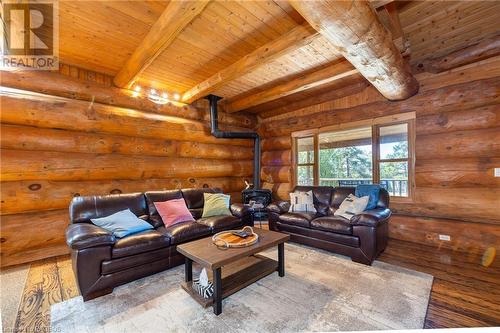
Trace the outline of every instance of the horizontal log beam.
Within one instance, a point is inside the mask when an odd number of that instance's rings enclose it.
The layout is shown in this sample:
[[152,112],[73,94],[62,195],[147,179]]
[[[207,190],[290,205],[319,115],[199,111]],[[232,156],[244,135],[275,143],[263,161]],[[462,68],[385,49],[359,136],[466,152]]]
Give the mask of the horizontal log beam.
[[214,160],[207,160],[188,158],[181,158],[101,154],[90,154],[31,151],[12,150],[2,149],[1,170],[2,181],[33,180],[89,180],[132,179],[167,178],[204,177],[251,177],[253,168],[252,160],[246,161]]
[[0,128],[1,138],[0,146],[4,149],[11,149],[41,151],[50,151],[74,153],[122,154],[129,155],[152,156],[185,157],[207,159],[224,159],[249,160],[253,158],[253,149],[249,147],[225,146],[187,141],[180,141],[102,134],[56,129],[47,129],[28,126],[22,126],[2,124]]
[[60,209],[66,209],[74,196],[101,195],[142,192],[160,190],[167,190],[185,188],[221,188],[225,193],[238,192],[244,189],[244,177],[232,177],[210,178],[188,177],[184,178],[125,180],[121,179],[115,180],[81,181],[48,181],[44,180],[22,181],[12,181],[2,182],[1,191],[1,215],[36,211]]
[[146,70],[163,51],[168,48],[186,26],[203,11],[209,0],[198,0],[194,1],[173,1],[169,2],[162,14],[154,24],[121,69],[116,75],[113,80],[116,86],[124,88],[130,88],[142,72]]
[[498,199],[500,196],[500,189],[496,188],[490,188],[486,191],[482,188],[476,188],[478,187],[457,189],[453,188],[430,188],[422,187],[416,189],[414,202],[410,203],[407,202],[403,203],[391,202],[391,208],[394,213],[415,216],[422,216],[438,218],[451,218],[466,221],[481,223],[490,223],[500,225],[500,212],[498,209]]
[[191,141],[216,144],[253,146],[252,140],[236,139],[219,139],[212,136],[208,127],[203,123],[196,121],[128,109],[107,105],[61,98],[55,100],[52,96],[27,94],[19,91],[12,92],[3,90],[0,94],[0,102],[2,106],[1,121],[8,124],[21,125],[27,125],[46,128],[55,128],[80,131],[106,133],[138,137],[144,137],[160,139]]
[[[475,223],[473,224],[457,220],[447,219],[408,216],[393,214],[389,226],[389,238],[395,239],[433,246],[440,248],[447,248],[456,251],[462,251],[466,253],[482,252],[489,247],[496,247],[497,240],[500,239],[500,227],[491,224]],[[451,236],[451,241],[443,241],[439,239],[439,234],[447,234]]]
[[327,67],[318,70],[309,74],[300,74],[296,77],[282,84],[277,85],[258,93],[225,103],[225,110],[230,113],[243,110],[300,92],[328,84],[346,77],[357,74],[358,70],[353,67],[347,60],[341,60]]
[[416,119],[416,127],[417,135],[433,134],[465,130],[484,129],[496,127],[500,127],[500,104],[493,104],[465,110],[459,110],[452,112],[445,112],[419,117]]
[[402,100],[410,97],[417,93],[419,85],[393,41],[390,33],[386,30],[370,7],[367,1],[345,1],[323,0],[312,1],[292,0],[291,4],[306,20],[309,24],[325,37],[335,46],[339,48],[341,54],[370,82],[385,97],[390,100]]
[[276,137],[263,139],[262,142],[262,150],[264,151],[279,150],[287,150],[291,149],[292,145],[292,138],[289,136],[283,136],[279,137]]
[[0,259],[1,267],[10,266],[42,259],[50,257],[69,254],[70,250],[65,241],[64,232],[69,222],[68,215],[68,208],[60,210],[46,211],[31,213],[6,215],[2,216],[2,222],[0,225],[0,232],[2,239],[2,248],[0,252]]
[[272,183],[290,183],[292,180],[292,168],[289,166],[264,166],[261,170],[261,177],[263,182]]
[[303,24],[296,27],[280,37],[258,48],[249,54],[192,88],[183,94],[182,100],[186,103],[190,103],[213,92],[227,84],[231,81],[251,72],[261,65],[268,63],[284,55],[311,43],[319,34],[307,24]]
[[417,159],[415,169],[415,182],[417,188],[424,187],[459,188],[477,187],[484,188],[495,187],[500,187],[500,178],[494,176],[494,168],[500,165],[500,157],[482,158],[465,158],[458,157],[450,159]]
[[[108,87],[95,83],[86,81],[82,81],[63,75],[46,71],[2,71],[0,77],[0,85],[6,87],[29,91],[95,103],[99,103],[109,105],[150,112],[204,122],[207,123],[211,120],[209,114],[206,110],[187,105],[180,107],[170,103],[163,105],[156,104],[143,96],[133,97],[133,92],[129,90],[113,87]],[[256,117],[252,115],[238,114],[230,115],[224,112],[219,112],[219,122],[226,125],[253,128],[257,125]]]
[[484,39],[477,43],[451,53],[441,57],[423,61],[422,63],[417,64],[417,70],[424,70],[433,73],[439,73],[466,65],[496,56],[500,54],[500,35],[498,35],[490,38]]
[[347,108],[322,111],[305,115],[292,117],[285,119],[264,121],[259,128],[259,133],[264,137],[271,137],[288,135],[295,131],[321,127],[396,114],[403,112],[417,112],[417,117],[462,109],[470,109],[500,102],[500,96],[497,91],[500,86],[500,78],[494,78],[481,80],[453,85],[424,92],[406,100],[397,102],[379,101]]
[[262,188],[271,190],[273,194],[273,200],[290,200],[289,194],[293,189],[293,185],[290,183],[263,183]]
[[291,150],[283,150],[279,151],[267,151],[262,153],[262,165],[265,166],[287,166],[291,165]]
[[460,131],[428,135],[418,135],[416,139],[416,159],[437,159],[454,158],[477,157],[500,157],[500,128],[485,129],[466,131]]

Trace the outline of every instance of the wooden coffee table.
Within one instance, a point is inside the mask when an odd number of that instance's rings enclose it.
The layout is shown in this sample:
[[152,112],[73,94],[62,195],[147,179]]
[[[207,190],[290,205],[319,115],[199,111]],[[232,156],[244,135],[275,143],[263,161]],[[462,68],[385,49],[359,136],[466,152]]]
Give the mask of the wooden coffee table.
[[[253,229],[259,236],[259,240],[256,244],[242,248],[219,249],[212,242],[212,236],[177,246],[177,251],[186,257],[185,266],[185,281],[181,286],[187,292],[199,303],[205,307],[213,305],[214,314],[219,315],[222,311],[222,299],[278,270],[279,277],[283,277],[285,273],[284,252],[284,242],[290,239],[289,235],[272,231]],[[192,289],[192,267],[193,261],[206,268],[214,286],[214,293],[212,299],[205,299]],[[275,246],[278,246],[278,261],[268,258],[257,253]]]

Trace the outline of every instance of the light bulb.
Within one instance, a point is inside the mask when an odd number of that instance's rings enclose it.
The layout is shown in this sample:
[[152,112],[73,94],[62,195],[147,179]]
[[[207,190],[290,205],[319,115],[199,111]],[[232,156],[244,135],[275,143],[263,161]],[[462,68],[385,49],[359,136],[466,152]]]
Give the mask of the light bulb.
[[141,91],[141,87],[138,85],[137,86],[136,85],[134,89],[136,92],[140,92]]
[[175,100],[179,100],[180,99],[180,95],[177,93],[175,93],[173,97],[174,97]]
[[168,99],[168,95],[165,91],[162,95],[162,96],[164,99]]
[[155,89],[151,89],[150,92],[152,95],[156,95],[156,90]]

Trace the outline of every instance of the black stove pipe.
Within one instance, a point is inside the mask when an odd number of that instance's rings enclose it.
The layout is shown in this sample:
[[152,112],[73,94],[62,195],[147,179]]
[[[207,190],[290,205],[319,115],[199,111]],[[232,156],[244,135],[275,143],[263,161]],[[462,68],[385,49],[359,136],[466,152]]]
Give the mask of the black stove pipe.
[[219,138],[233,138],[254,139],[254,168],[253,172],[254,174],[253,179],[254,189],[260,189],[260,161],[261,157],[260,138],[258,134],[254,132],[240,132],[220,131],[218,127],[218,117],[217,102],[222,98],[211,94],[205,98],[209,100],[210,108],[210,115],[211,133],[214,137]]

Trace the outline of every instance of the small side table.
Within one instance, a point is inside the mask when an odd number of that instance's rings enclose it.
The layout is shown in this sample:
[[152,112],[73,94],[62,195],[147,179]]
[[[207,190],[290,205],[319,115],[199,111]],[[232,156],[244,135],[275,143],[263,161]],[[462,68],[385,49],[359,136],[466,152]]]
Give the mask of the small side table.
[[265,207],[263,208],[252,208],[252,221],[255,226],[256,218],[258,217],[259,226],[262,230],[262,217],[266,215],[267,213],[267,211]]

